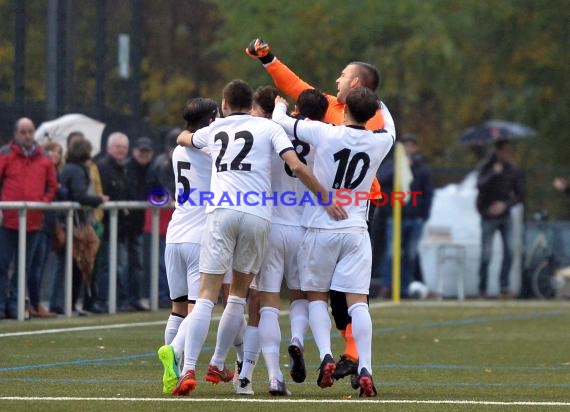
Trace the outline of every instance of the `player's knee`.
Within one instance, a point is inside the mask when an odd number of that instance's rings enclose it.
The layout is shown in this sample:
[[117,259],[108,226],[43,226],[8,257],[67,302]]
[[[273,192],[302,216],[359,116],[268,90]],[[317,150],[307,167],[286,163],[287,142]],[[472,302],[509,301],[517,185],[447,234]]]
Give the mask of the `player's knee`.
[[345,293],[331,290],[330,293],[331,310],[333,317],[335,321],[336,328],[340,330],[344,330],[349,323],[351,323],[351,319],[348,313],[348,308]]

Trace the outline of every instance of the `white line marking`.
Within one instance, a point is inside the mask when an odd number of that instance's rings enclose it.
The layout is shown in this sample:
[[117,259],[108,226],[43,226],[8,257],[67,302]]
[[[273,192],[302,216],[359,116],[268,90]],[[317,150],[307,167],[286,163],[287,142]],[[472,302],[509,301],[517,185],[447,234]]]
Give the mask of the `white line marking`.
[[169,398],[122,398],[106,397],[102,398],[88,397],[0,397],[0,401],[87,401],[91,402],[95,401],[134,402],[227,402],[254,403],[347,403],[365,403],[388,404],[433,404],[440,405],[444,404],[463,405],[487,405],[510,406],[570,406],[570,402],[534,401],[496,401],[452,400],[390,400],[368,399],[363,400],[355,399],[294,399],[272,398],[263,399],[241,398],[193,398],[189,397]]
[[[15,337],[47,334],[64,333],[75,332],[99,330],[114,329],[163,325],[166,323],[167,319],[158,321],[140,322],[114,324],[91,326],[75,327],[52,329],[43,329],[39,330],[5,333],[0,333],[0,338],[9,337]],[[369,305],[372,308],[383,306],[389,306],[394,305],[390,302],[376,302]],[[279,312],[281,316],[285,316],[289,314],[289,310],[283,310]],[[222,315],[214,317],[211,319],[218,322]]]
[[[399,304],[388,301],[374,301],[369,304],[370,308],[408,306],[431,307],[462,307],[466,308],[473,307],[503,307],[507,306],[514,307],[542,307],[546,308],[553,307],[565,307],[570,308],[565,301],[561,306],[560,301],[556,302],[539,301],[531,302],[525,300],[520,302],[514,301],[501,302],[497,301],[407,301]],[[43,329],[31,331],[27,331],[4,333],[0,333],[0,338],[48,334],[77,332],[99,330],[152,326],[165,324],[166,320],[143,322],[114,324],[91,326],[61,328],[55,329]],[[284,316],[289,314],[289,310],[282,310],[279,315]],[[219,320],[221,316],[216,316],[211,320]]]

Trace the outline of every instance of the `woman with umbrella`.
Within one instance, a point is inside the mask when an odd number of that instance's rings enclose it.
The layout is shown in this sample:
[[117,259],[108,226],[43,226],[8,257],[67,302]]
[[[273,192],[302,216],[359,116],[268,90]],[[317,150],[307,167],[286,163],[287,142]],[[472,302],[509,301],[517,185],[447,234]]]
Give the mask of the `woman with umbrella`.
[[[79,139],[71,144],[68,150],[67,161],[60,175],[61,186],[67,190],[68,200],[77,202],[85,206],[96,207],[110,199],[106,195],[96,196],[89,176],[88,163],[91,159],[92,145],[87,139]],[[83,313],[77,310],[76,305],[82,283],[86,286],[87,293],[89,293],[90,278],[99,244],[99,240],[94,231],[92,226],[94,219],[92,211],[88,209],[82,209],[76,213],[75,218],[73,252],[73,281],[72,306],[77,313]]]

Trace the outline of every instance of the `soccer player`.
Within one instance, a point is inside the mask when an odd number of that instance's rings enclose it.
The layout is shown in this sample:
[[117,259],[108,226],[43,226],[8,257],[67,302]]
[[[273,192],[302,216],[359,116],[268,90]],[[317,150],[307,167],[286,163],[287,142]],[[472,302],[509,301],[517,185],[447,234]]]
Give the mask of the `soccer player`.
[[[259,335],[263,354],[269,377],[269,394],[282,396],[291,394],[286,387],[279,364],[281,336],[279,321],[280,295],[281,284],[284,276],[289,290],[291,329],[291,340],[288,350],[291,359],[290,366],[290,375],[295,382],[300,383],[306,379],[306,371],[303,354],[304,336],[308,327],[308,300],[301,290],[297,260],[298,249],[304,234],[304,228],[300,225],[303,209],[299,203],[307,189],[277,156],[273,156],[271,174],[272,190],[281,195],[289,194],[298,200],[295,205],[281,203],[274,207],[271,219],[272,224],[266,252],[259,275],[254,281],[261,297]],[[300,94],[296,109],[299,118],[309,117],[315,120],[321,120],[328,106],[327,98],[320,92],[314,89],[307,89]],[[294,147],[301,161],[312,167],[313,152],[310,145],[297,139],[294,135],[289,135]],[[271,116],[275,105],[276,89],[273,100],[264,110]]]
[[[253,395],[252,382],[252,375],[258,360],[261,349],[259,331],[258,327],[260,318],[260,297],[255,286],[255,279],[250,286],[248,294],[248,318],[243,340],[244,358],[243,362],[236,364],[236,370],[237,374],[234,376],[235,390],[237,394],[248,395]],[[275,98],[279,92],[274,86],[260,86],[255,91],[253,95],[252,107],[250,115],[270,119],[273,111]]]
[[[212,160],[207,149],[187,148],[179,145],[173,150],[172,161],[178,191],[174,211],[168,226],[166,237],[165,259],[168,283],[172,305],[172,310],[167,321],[164,337],[166,343],[157,352],[164,367],[163,382],[163,393],[171,394],[178,380],[178,367],[173,368],[172,364],[177,364],[177,359],[181,359],[184,348],[185,328],[187,321],[183,321],[194,305],[199,293],[199,268],[200,240],[206,222],[205,206],[200,205],[197,194],[190,192],[191,187],[199,193],[210,191],[211,168]],[[218,104],[211,99],[198,97],[188,101],[184,107],[183,116],[186,122],[186,130],[193,132],[210,124],[218,115]]]
[[317,384],[324,388],[332,385],[336,365],[332,356],[330,337],[331,326],[327,304],[329,289],[345,293],[349,312],[353,322],[353,332],[359,354],[358,379],[361,397],[371,397],[377,395],[372,376],[371,346],[372,342],[372,325],[367,302],[371,271],[371,246],[366,223],[366,214],[368,191],[378,166],[394,144],[394,130],[373,132],[365,130],[365,124],[377,111],[377,98],[371,90],[364,87],[359,87],[350,91],[346,97],[345,126],[335,126],[319,122],[302,122],[286,116],[286,101],[278,96],[272,119],[284,127],[287,133],[296,133],[299,139],[315,147],[314,173],[326,187],[337,191],[336,195],[339,200],[346,201],[348,219],[336,222],[320,212],[321,208],[308,206],[304,207],[302,223],[307,229],[299,250],[298,259],[302,290],[306,292],[309,302],[309,323],[320,353],[321,364]]
[[207,215],[206,226],[200,249],[200,293],[189,318],[184,357],[184,370],[172,394],[185,396],[190,394],[196,387],[195,371],[197,360],[207,336],[211,320],[212,311],[220,291],[223,275],[231,264],[233,273],[228,300],[219,324],[216,343],[217,355],[211,359],[205,379],[211,383],[228,382],[233,379],[233,372],[224,367],[225,357],[242,324],[246,295],[252,279],[259,271],[264,253],[270,225],[271,208],[264,196],[271,195],[270,174],[270,161],[272,152],[279,154],[292,170],[313,193],[320,193],[324,204],[323,209],[335,220],[345,219],[347,215],[343,208],[332,202],[324,188],[293,151],[293,147],[282,128],[268,119],[251,116],[253,89],[242,80],[233,80],[223,88],[222,111],[225,117],[217,119],[209,126],[187,136],[191,144],[197,148],[209,147],[213,160],[211,187],[213,197],[206,210]]
[[[344,112],[346,105],[346,98],[349,92],[356,87],[363,86],[375,91],[379,84],[379,77],[377,69],[371,64],[356,61],[348,64],[342,71],[336,81],[337,95],[326,95],[329,105],[323,121],[335,124],[342,124],[344,120]],[[246,50],[247,54],[254,58],[258,58],[272,78],[276,86],[286,94],[296,100],[302,91],[314,87],[301,79],[288,67],[272,54],[268,44],[259,39],[254,39]],[[337,328],[346,341],[345,351],[337,364],[335,379],[339,379],[357,372],[358,354],[352,334],[351,319],[347,312],[347,303],[344,294],[331,291],[330,299],[332,312]],[[394,122],[388,109],[382,101],[378,100],[377,110],[373,117],[366,122],[365,127],[370,130],[389,129],[394,129]],[[372,199],[380,199],[381,187],[375,176],[370,191]]]

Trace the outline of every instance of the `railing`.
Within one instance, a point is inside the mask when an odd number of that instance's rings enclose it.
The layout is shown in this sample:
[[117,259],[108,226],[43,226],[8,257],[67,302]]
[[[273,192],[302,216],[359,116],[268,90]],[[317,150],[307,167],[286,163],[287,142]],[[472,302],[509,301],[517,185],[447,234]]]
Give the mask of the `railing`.
[[[72,317],[72,256],[74,211],[83,207],[77,202],[50,202],[52,203],[19,201],[17,202],[0,202],[0,210],[17,210],[19,214],[18,257],[18,274],[17,320],[22,322],[25,318],[26,274],[26,240],[27,210],[61,210],[66,211],[66,235],[64,289],[64,316]],[[118,213],[119,209],[152,209],[151,252],[150,297],[150,309],[154,311],[158,310],[159,244],[159,207],[151,205],[148,201],[110,201],[101,205],[100,208],[109,211],[109,279],[108,314],[116,314],[117,282],[117,253]]]

